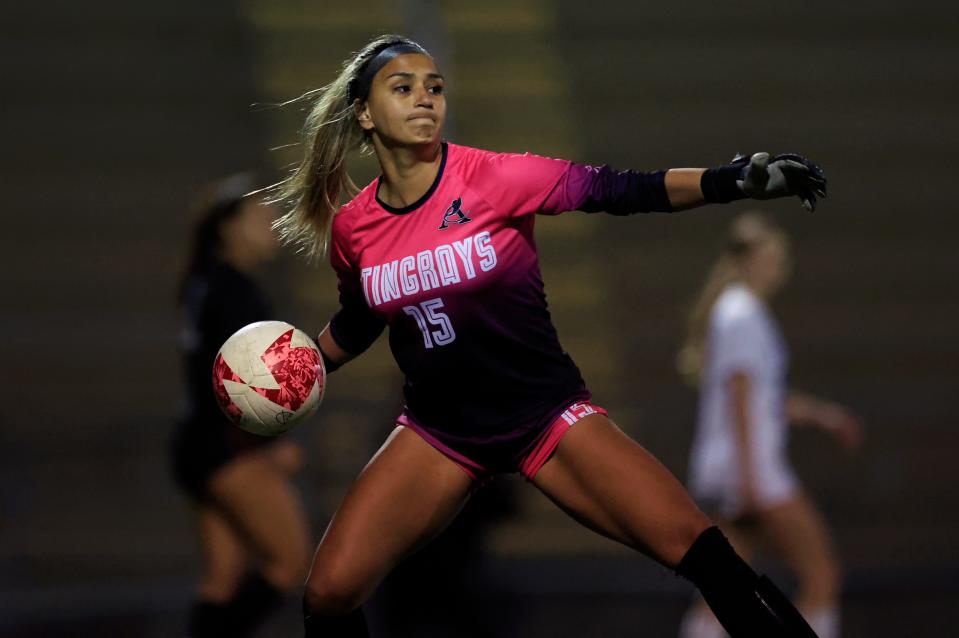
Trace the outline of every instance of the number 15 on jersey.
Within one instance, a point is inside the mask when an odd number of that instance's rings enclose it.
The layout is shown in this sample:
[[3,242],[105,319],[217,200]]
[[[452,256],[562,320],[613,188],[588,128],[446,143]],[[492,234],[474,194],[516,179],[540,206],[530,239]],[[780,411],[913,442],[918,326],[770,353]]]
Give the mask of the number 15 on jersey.
[[429,349],[438,346],[446,345],[453,342],[456,336],[448,315],[439,310],[444,307],[442,299],[437,298],[424,301],[416,305],[404,306],[403,311],[415,320],[423,336],[425,347]]

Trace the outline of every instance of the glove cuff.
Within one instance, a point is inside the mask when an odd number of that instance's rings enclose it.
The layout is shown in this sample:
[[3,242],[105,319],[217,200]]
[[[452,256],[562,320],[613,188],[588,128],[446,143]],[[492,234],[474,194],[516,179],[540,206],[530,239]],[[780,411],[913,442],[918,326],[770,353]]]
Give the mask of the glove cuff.
[[726,203],[747,198],[737,183],[742,177],[743,166],[734,165],[708,169],[702,174],[700,185],[705,202],[710,203]]

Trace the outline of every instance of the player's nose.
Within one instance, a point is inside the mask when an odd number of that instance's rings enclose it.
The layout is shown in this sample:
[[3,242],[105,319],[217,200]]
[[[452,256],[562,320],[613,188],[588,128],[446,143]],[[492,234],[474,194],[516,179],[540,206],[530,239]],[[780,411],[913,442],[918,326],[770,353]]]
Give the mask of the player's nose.
[[433,95],[427,87],[420,85],[416,92],[416,106],[433,109]]

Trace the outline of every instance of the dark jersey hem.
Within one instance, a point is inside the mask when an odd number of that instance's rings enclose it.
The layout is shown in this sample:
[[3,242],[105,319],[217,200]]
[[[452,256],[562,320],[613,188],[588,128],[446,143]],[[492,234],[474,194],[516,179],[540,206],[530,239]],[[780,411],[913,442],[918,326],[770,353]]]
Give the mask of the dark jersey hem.
[[587,388],[583,387],[558,400],[549,402],[548,407],[526,416],[523,423],[517,424],[506,431],[478,432],[454,434],[427,424],[406,404],[403,409],[402,415],[415,423],[417,427],[423,430],[453,452],[492,473],[507,473],[519,471],[519,464],[535,445],[540,436],[564,411],[577,402],[589,401],[592,397],[591,393]]

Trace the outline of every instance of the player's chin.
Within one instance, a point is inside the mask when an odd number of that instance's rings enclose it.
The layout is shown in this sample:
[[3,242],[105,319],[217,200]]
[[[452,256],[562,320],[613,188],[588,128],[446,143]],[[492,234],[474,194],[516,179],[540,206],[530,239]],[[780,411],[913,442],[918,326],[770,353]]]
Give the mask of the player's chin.
[[426,119],[419,119],[411,122],[408,128],[409,134],[419,142],[432,140],[439,138],[441,127],[437,122]]

